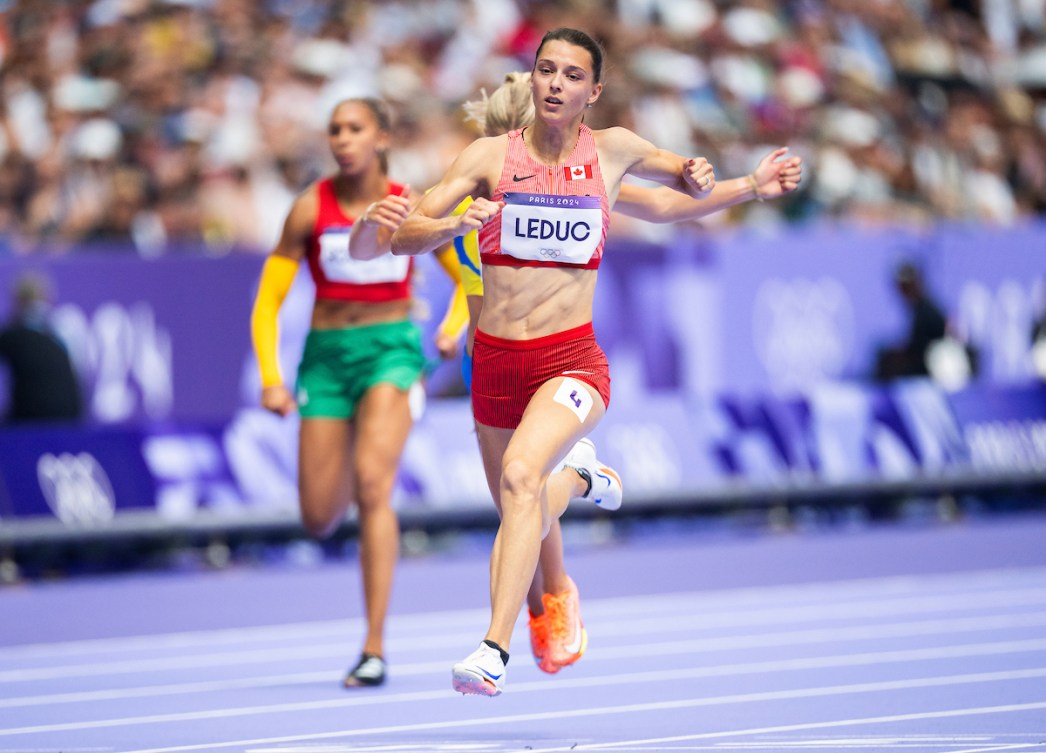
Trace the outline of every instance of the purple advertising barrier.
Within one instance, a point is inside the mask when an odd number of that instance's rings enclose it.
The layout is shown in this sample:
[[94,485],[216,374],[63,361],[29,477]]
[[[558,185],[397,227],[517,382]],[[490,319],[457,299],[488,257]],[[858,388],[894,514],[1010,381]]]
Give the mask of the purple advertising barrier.
[[[700,392],[808,390],[820,381],[864,379],[871,375],[876,346],[902,338],[906,327],[905,309],[892,284],[894,270],[901,261],[912,261],[923,269],[927,286],[944,310],[954,333],[976,347],[982,359],[981,377],[997,384],[1021,384],[1030,376],[1029,340],[1033,318],[1046,308],[1046,222],[1010,228],[941,225],[931,232],[835,227],[713,237],[717,253],[714,285],[722,298],[716,311],[720,348],[706,349],[703,354],[717,364],[697,386]],[[699,351],[709,335],[698,335],[697,328],[709,325],[698,318],[693,329],[683,331],[684,350]]]
[[[823,483],[840,484],[894,481],[968,471],[977,468],[971,439],[978,431],[965,406],[972,404],[984,405],[982,390],[976,388],[948,395],[927,379],[912,379],[883,387],[844,382],[822,382],[808,391],[785,397],[767,393],[695,401],[705,409],[701,415],[692,409],[692,425],[714,427],[709,435],[712,451],[722,473],[749,484]],[[1044,387],[1000,388],[994,395],[996,399],[987,412],[993,422],[1003,421],[1010,412],[1021,416],[1019,427],[1011,432],[1027,445],[1043,432],[1042,403]],[[1040,452],[1035,462],[1022,465],[1019,470],[1046,469],[1046,453]]]
[[942,227],[937,235],[940,251],[927,271],[930,286],[945,307],[955,331],[974,347],[979,355],[981,377],[988,382],[998,384],[1022,384],[1034,375],[1029,353],[1033,321],[1046,311],[1046,224],[1040,223],[1006,229],[983,226]]
[[[819,382],[860,379],[870,374],[876,345],[902,336],[905,312],[891,285],[893,268],[903,259],[921,263],[960,335],[967,335],[983,356],[982,376],[993,382],[1019,383],[1028,376],[1027,348],[1032,318],[1042,305],[1046,224],[1004,229],[943,227],[933,234],[834,227],[701,236],[682,234],[668,247],[619,240],[608,247],[595,300],[594,321],[598,338],[610,358],[616,396],[677,390],[688,396],[808,390]],[[25,269],[39,269],[54,279],[57,295],[56,325],[68,343],[85,384],[94,423],[227,421],[240,406],[257,404],[259,389],[249,339],[249,315],[262,259],[257,256],[171,256],[153,260],[95,253],[57,257],[35,256],[0,260],[0,288],[7,288]],[[440,363],[431,344],[452,286],[429,255],[418,260],[417,315],[431,359],[430,394],[452,394],[460,388],[457,359]],[[303,273],[281,312],[281,357],[287,379],[293,379],[313,300],[311,283]],[[7,299],[0,301],[0,316],[6,315]]]
[[[116,252],[0,259],[0,290],[5,291],[26,271],[36,271],[52,280],[56,296],[53,323],[70,351],[84,387],[91,422],[101,424],[148,424],[158,422],[226,422],[243,405],[257,405],[260,390],[250,342],[249,318],[263,257],[240,254],[215,257],[191,255],[145,260]],[[309,320],[314,288],[303,265],[292,291],[280,312],[281,360],[286,379],[293,380]],[[453,284],[429,257],[419,260],[417,317],[426,334],[430,357],[435,356],[434,331],[443,315]],[[456,363],[438,365],[442,381],[452,379],[458,368]],[[7,319],[9,300],[0,300],[0,320]]]
[[950,395],[949,402],[954,413],[965,444],[969,451],[969,463],[972,469],[985,474],[1035,470],[1046,472],[1046,384],[1040,382],[1004,388],[988,386],[978,386]]
[[[984,477],[1015,472],[1046,473],[1046,385],[970,389],[948,395],[927,380],[912,380],[885,388],[846,383],[823,383],[809,392],[785,397],[769,394],[686,400],[673,393],[648,393],[616,403],[593,434],[601,459],[620,471],[631,504],[696,496],[763,494],[768,488],[943,479],[971,471]],[[226,424],[212,427],[73,427],[7,429],[0,433],[0,526],[12,520],[47,517],[75,530],[105,527],[123,514],[151,512],[157,522],[190,523],[206,514],[210,526],[297,520],[296,453],[297,421],[247,406]],[[396,509],[418,513],[491,508],[467,400],[432,400],[408,440],[394,496]]]
[[25,427],[0,430],[0,519],[38,517],[53,517],[72,528],[95,528],[110,523],[118,511],[134,509],[154,510],[156,484],[141,453],[142,436],[140,431],[117,427]]
[[[685,389],[692,380],[700,379],[707,354],[720,344],[715,336],[719,319],[716,310],[718,303],[714,267],[708,264],[708,239],[681,234],[671,248],[633,241],[609,244],[600,269],[594,304],[593,319],[598,341],[610,359],[615,394]],[[689,352],[686,346],[700,353],[696,356]]]
[[[244,461],[234,435],[239,427],[234,423],[226,427],[57,426],[9,427],[0,432],[0,522],[17,518],[52,517],[71,529],[103,529],[122,514],[147,512],[165,522],[189,522],[201,511],[235,520],[260,513],[296,514],[294,468],[279,464],[271,451],[256,453],[252,470],[234,464]],[[254,438],[252,444],[267,447]]]
[[[1046,226],[995,231],[946,229],[926,238],[899,231],[860,232],[838,228],[790,231],[786,234],[685,236],[670,247],[619,242],[608,249],[595,302],[596,335],[611,359],[612,403],[608,417],[595,434],[602,456],[621,470],[631,493],[643,498],[682,491],[808,480],[817,483],[899,479],[971,466],[989,471],[1016,448],[1034,469],[1041,465],[1041,392],[1007,380],[992,385],[997,362],[967,391],[947,395],[926,381],[874,387],[862,381],[876,343],[903,331],[904,314],[890,287],[892,269],[902,258],[920,261],[943,301],[958,300],[959,323],[981,321],[969,331],[988,332],[985,351],[1012,340],[1031,317]],[[45,455],[76,457],[96,441],[106,457],[125,457],[124,467],[109,474],[110,461],[96,458],[113,488],[116,510],[151,507],[166,519],[190,518],[202,509],[249,515],[262,511],[296,515],[296,418],[281,419],[258,409],[258,372],[251,352],[248,323],[261,257],[176,256],[148,261],[130,257],[89,255],[0,259],[0,286],[8,286],[24,269],[40,269],[54,280],[57,296],[56,324],[68,343],[88,389],[91,420],[86,433],[36,440],[32,459],[5,443],[0,454],[0,473],[8,493],[0,516],[50,515],[37,469]],[[433,399],[410,440],[397,492],[397,504],[421,509],[489,505],[466,401]],[[281,361],[286,375],[293,380],[313,301],[311,284],[303,273],[281,311]],[[431,355],[433,334],[451,286],[428,256],[419,260],[418,317]],[[454,391],[458,361],[434,361],[427,383],[432,394]],[[104,488],[88,462],[65,470]],[[973,409],[988,406],[996,412],[970,419]],[[122,428],[120,433],[90,435],[97,427]],[[968,392],[982,388],[999,388],[998,396]]]
[[822,228],[763,236],[743,235],[718,240],[718,281],[722,288],[721,321],[723,346],[718,356],[719,369],[705,387],[712,392],[769,390],[779,392],[807,389],[818,382],[866,378],[871,372],[876,344],[902,335],[905,323],[903,308],[891,288],[892,267],[908,255],[914,239],[909,234],[894,229],[859,232],[837,228]]
[[82,380],[92,421],[103,424],[227,420],[240,403],[241,362],[249,346],[249,315],[262,259],[242,254],[217,258],[189,256],[145,260],[127,255],[93,253],[55,257],[41,256],[0,260],[0,289],[5,290],[24,272],[31,269],[50,277],[55,291],[54,325],[68,346]]

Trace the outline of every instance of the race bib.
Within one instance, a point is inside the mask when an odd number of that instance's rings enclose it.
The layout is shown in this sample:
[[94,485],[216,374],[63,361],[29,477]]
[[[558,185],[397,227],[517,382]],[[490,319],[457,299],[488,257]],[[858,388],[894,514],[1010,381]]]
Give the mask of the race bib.
[[350,256],[348,246],[350,228],[327,228],[319,238],[319,264],[328,280],[354,284],[370,284],[396,282],[404,280],[408,273],[410,257],[388,254],[369,260],[357,260]]
[[574,264],[587,264],[599,246],[603,236],[601,201],[599,196],[566,196],[518,193],[509,193],[504,196],[505,206],[502,211],[501,228],[501,252],[517,259]]

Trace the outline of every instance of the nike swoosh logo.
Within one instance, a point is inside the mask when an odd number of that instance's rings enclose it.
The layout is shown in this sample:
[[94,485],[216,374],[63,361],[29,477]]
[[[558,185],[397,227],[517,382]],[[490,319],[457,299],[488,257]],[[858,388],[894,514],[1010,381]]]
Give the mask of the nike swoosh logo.
[[582,636],[583,628],[579,616],[575,615],[575,627],[574,640],[569,644],[564,647],[566,651],[571,654],[576,654],[581,650],[582,642]]
[[502,674],[495,675],[490,673],[484,669],[480,668],[484,675],[495,681],[501,678]]
[[597,476],[605,480],[609,489],[612,485],[612,482],[609,476],[603,474],[597,471]]
[[513,173],[513,181],[518,182],[526,180],[537,176],[535,174],[524,176],[518,176]]

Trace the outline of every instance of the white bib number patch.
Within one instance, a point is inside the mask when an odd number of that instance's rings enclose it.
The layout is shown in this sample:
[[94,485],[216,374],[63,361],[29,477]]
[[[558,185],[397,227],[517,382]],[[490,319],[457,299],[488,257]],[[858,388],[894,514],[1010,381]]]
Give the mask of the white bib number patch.
[[517,259],[560,263],[587,264],[599,246],[603,235],[601,202],[598,196],[565,196],[538,194],[509,193],[504,196],[505,206],[502,211],[501,226],[501,252]]
[[319,238],[320,250],[319,258],[320,266],[329,281],[356,284],[369,284],[399,282],[406,278],[410,260],[408,256],[395,256],[390,253],[370,260],[359,260],[349,256],[348,243],[350,229],[346,228],[327,228]]
[[593,398],[587,387],[577,380],[566,378],[555,393],[553,400],[567,407],[577,415],[579,422],[584,423],[593,406]]

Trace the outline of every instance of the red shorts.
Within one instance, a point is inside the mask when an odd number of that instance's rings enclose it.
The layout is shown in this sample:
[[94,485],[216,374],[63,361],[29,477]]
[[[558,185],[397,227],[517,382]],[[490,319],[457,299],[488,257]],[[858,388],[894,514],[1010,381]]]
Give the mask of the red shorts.
[[606,356],[596,341],[592,325],[589,323],[573,329],[529,340],[511,340],[493,337],[477,329],[475,336],[471,395],[475,421],[488,426],[513,429],[517,427],[529,402],[540,387],[551,379],[562,376],[576,379],[591,385],[601,396],[605,406],[609,406],[610,390],[610,376]]

